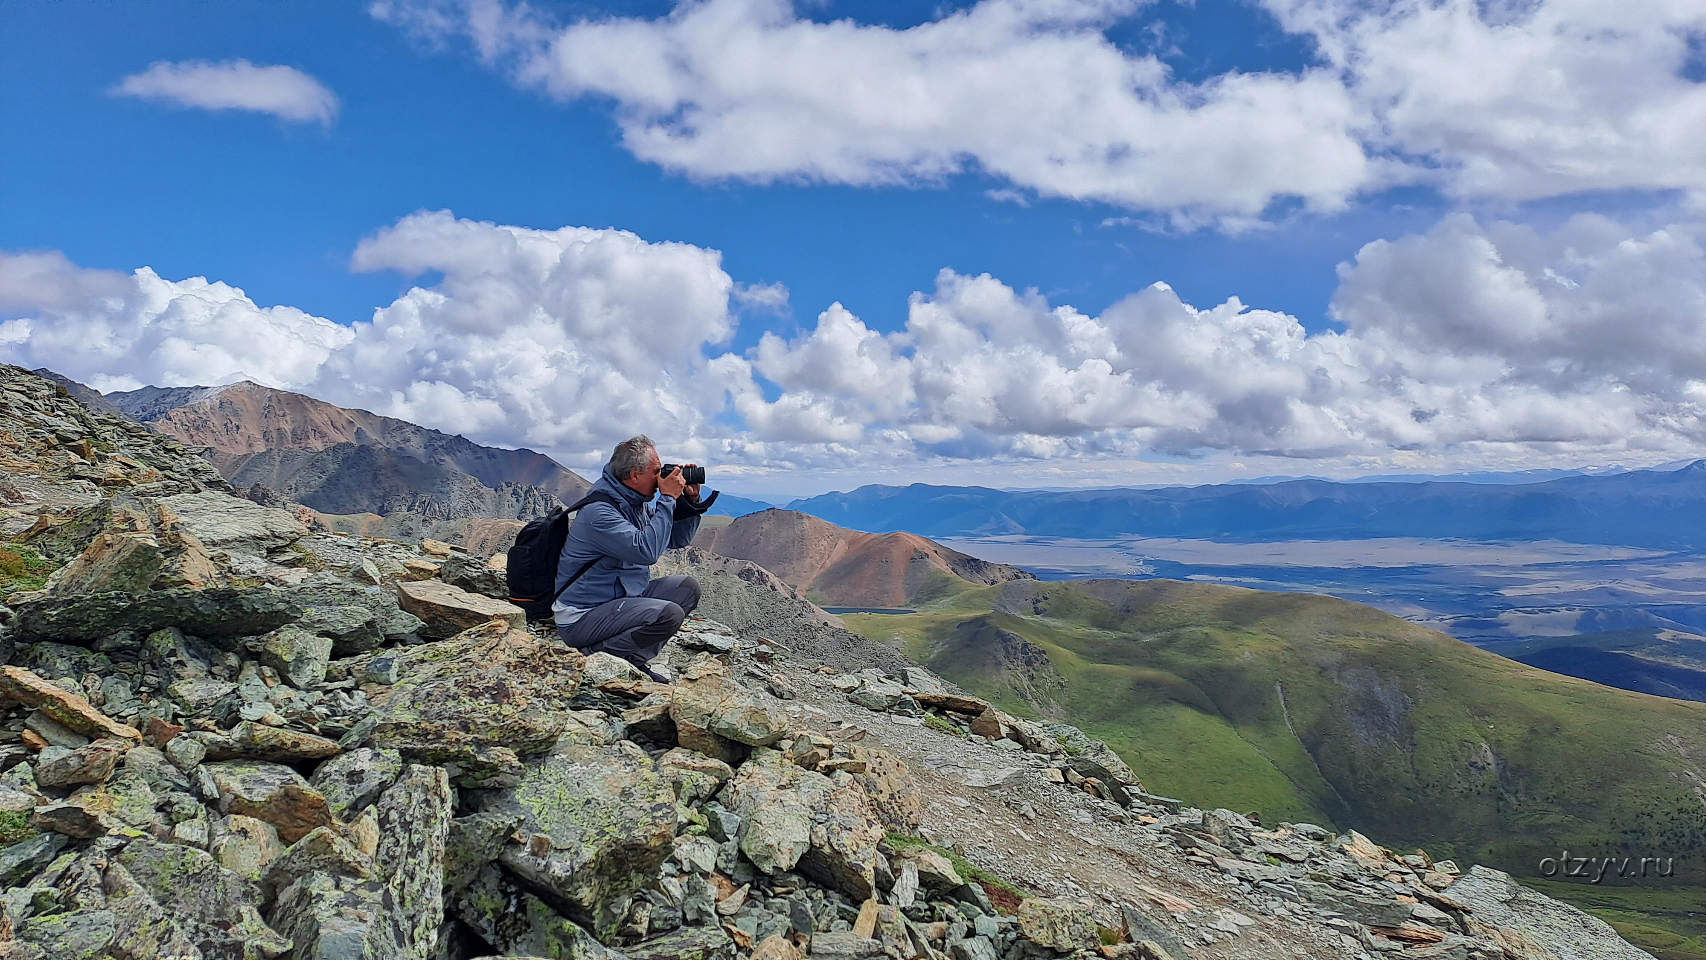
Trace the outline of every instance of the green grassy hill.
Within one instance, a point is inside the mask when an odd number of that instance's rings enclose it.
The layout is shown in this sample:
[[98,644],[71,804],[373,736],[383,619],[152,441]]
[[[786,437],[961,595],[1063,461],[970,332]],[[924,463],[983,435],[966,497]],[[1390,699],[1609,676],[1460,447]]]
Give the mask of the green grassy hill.
[[910,615],[848,615],[848,626],[874,638],[896,641],[911,657],[1016,714],[1059,716],[1104,739],[1124,756],[1149,789],[1199,805],[1259,811],[1265,822],[1306,820],[1361,831],[1394,848],[1416,847],[1532,877],[1547,856],[1675,856],[1676,878],[1644,881],[1676,889],[1706,886],[1706,705],[1619,690],[1525,666],[1365,606],[1329,598],[1168,581],[1099,580],[965,587]]

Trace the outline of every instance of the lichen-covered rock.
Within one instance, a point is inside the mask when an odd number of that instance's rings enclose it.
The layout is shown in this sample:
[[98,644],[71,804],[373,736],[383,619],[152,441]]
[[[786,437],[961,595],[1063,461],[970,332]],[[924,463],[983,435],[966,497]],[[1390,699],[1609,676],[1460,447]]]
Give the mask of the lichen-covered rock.
[[889,751],[850,743],[846,748],[850,757],[863,765],[863,771],[851,774],[858,780],[882,823],[891,831],[912,832],[922,820],[922,801],[910,769],[899,757]]
[[429,960],[444,918],[443,884],[447,838],[453,812],[453,801],[447,775],[442,768],[410,765],[373,806],[379,832],[375,864],[387,887],[390,922],[396,925],[400,956],[409,960]]
[[389,960],[402,956],[401,946],[394,938],[395,930],[390,924],[374,922],[374,918],[386,914],[383,887],[370,881],[353,882],[326,872],[313,872],[296,881],[280,893],[270,915],[275,929],[292,941],[291,960]]
[[48,760],[47,755],[49,750],[59,751],[63,748],[49,748],[43,751],[43,758],[37,761],[35,773],[38,785],[44,788],[59,789],[104,782],[113,772],[119,760],[130,746],[130,742],[104,737],[76,750],[65,750]]
[[276,828],[264,821],[240,814],[235,814],[218,819],[210,828],[209,850],[211,854],[223,867],[249,880],[258,882],[269,865],[284,853],[285,848],[279,838]]
[[725,664],[706,657],[688,668],[673,688],[670,711],[680,745],[727,762],[738,762],[750,746],[772,746],[787,733],[786,715],[762,703],[732,680]]
[[333,646],[331,637],[317,635],[294,625],[286,625],[260,638],[258,653],[261,662],[277,671],[285,680],[298,689],[306,690],[315,688],[324,682]]
[[263,555],[268,551],[292,543],[309,532],[291,513],[220,492],[182,494],[160,498],[160,506],[176,515],[177,522],[207,549]]
[[795,868],[863,902],[875,891],[876,866],[881,856],[877,848],[884,836],[884,828],[858,781],[845,771],[829,776],[790,764],[777,750],[759,750],[741,767],[720,796],[724,806],[742,818],[739,833],[740,850],[758,868],[768,874]]
[[684,748],[675,748],[665,753],[658,761],[659,768],[673,783],[679,800],[685,805],[692,805],[715,794],[733,775],[733,770],[724,762]]
[[88,644],[126,629],[144,634],[172,626],[202,638],[230,638],[263,634],[299,618],[304,611],[286,588],[264,585],[255,587],[214,586],[203,589],[186,588],[154,589],[139,595],[120,591],[64,596],[40,596],[15,604],[16,634],[20,641],[46,640]]
[[401,655],[400,681],[374,698],[378,714],[372,737],[373,746],[397,750],[408,760],[451,767],[453,779],[461,785],[492,787],[515,783],[522,771],[519,758],[548,751],[566,726],[563,708],[579,688],[584,658],[575,651],[556,648],[521,630],[510,630],[503,623],[487,622],[447,641],[414,647]]
[[623,953],[630,960],[734,960],[742,954],[734,941],[717,924],[684,928],[624,948]]
[[1099,938],[1093,914],[1085,907],[1067,902],[1040,898],[1027,898],[1019,905],[1018,922],[1021,936],[1037,945],[1063,953],[1079,950],[1092,950],[1099,944]]
[[399,606],[405,611],[419,618],[423,623],[421,635],[433,638],[448,638],[494,619],[503,621],[514,629],[524,629],[526,616],[521,608],[506,601],[468,592],[438,580],[400,581],[396,585]]
[[134,727],[116,722],[93,707],[86,698],[62,689],[22,666],[0,666],[0,697],[41,712],[56,723],[89,737],[107,737],[140,743],[141,733]]
[[265,924],[256,906],[256,890],[247,880],[221,867],[210,855],[194,848],[140,838],[129,842],[115,858],[198,946],[205,957],[238,960],[279,956],[290,944]]
[[317,827],[333,825],[334,819],[326,799],[290,767],[271,762],[238,760],[206,764],[201,769],[208,771],[218,792],[218,805],[221,813],[248,815],[272,824],[284,843],[294,843]]
[[319,766],[310,778],[310,784],[324,795],[335,816],[346,820],[376,800],[402,773],[405,763],[400,753],[394,750],[365,747],[333,757]]
[[187,736],[204,745],[204,759],[215,761],[244,758],[286,763],[312,762],[335,756],[342,751],[336,741],[308,733],[245,720],[241,722],[227,734],[196,733]]
[[556,960],[623,960],[623,954],[607,949],[587,930],[551,909],[544,901],[524,890],[495,866],[486,866],[460,895],[453,897],[452,906],[458,917],[485,941],[508,957],[547,957]]
[[530,767],[518,786],[479,798],[482,812],[525,814],[519,832],[530,836],[529,843],[507,847],[499,859],[504,866],[569,909],[571,917],[588,926],[603,940],[613,936],[624,917],[629,899],[651,880],[670,852],[679,810],[671,784],[645,753],[626,741],[608,747],[568,743]]

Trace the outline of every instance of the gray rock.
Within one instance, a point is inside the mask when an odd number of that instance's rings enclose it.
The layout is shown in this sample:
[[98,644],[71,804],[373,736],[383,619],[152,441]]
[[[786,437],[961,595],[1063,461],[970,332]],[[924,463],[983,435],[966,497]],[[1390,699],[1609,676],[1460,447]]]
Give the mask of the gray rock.
[[1470,907],[1470,933],[1489,927],[1514,929],[1561,960],[1651,960],[1651,956],[1622,940],[1608,924],[1573,907],[1522,886],[1505,873],[1477,865],[1445,890],[1443,894]]
[[613,936],[623,921],[627,902],[649,882],[671,851],[679,811],[672,786],[645,753],[625,740],[609,747],[569,743],[531,766],[517,787],[484,795],[476,801],[483,813],[523,813],[521,832],[532,836],[526,845],[507,847],[499,859],[505,867],[567,908],[573,918],[605,940]]
[[19,886],[47,866],[66,844],[66,838],[56,833],[43,833],[39,832],[0,849],[0,885],[7,887]]
[[204,638],[230,638],[263,634],[301,617],[303,609],[285,588],[267,585],[255,587],[210,587],[203,589],[178,588],[149,591],[140,595],[124,592],[107,592],[66,596],[40,596],[15,606],[18,633],[37,639],[75,643],[108,636],[122,631],[151,632],[171,625]]
[[159,504],[175,513],[182,527],[208,549],[264,555],[268,550],[287,545],[307,535],[308,531],[292,514],[284,510],[262,506],[251,501],[219,492],[206,492],[163,497]]
[[905,688],[899,683],[885,679],[868,681],[848,695],[849,701],[876,711],[885,711],[896,705],[905,694]]
[[492,567],[485,558],[459,553],[454,553],[440,564],[438,576],[443,581],[468,592],[500,600],[506,600],[509,595],[505,572]]
[[354,881],[323,872],[313,872],[293,883],[280,894],[271,914],[274,927],[293,942],[291,960],[386,960],[404,955],[392,925],[374,920],[388,915],[382,887],[378,883]]
[[626,947],[623,952],[629,960],[733,960],[742,955],[731,938],[718,925],[689,927]]
[[325,797],[332,812],[339,819],[348,820],[377,799],[402,773],[405,764],[401,754],[394,750],[363,747],[334,757],[321,764],[314,772],[308,783]]
[[113,772],[119,760],[130,746],[128,742],[104,737],[84,747],[73,750],[65,750],[57,756],[47,760],[48,751],[60,748],[48,748],[36,765],[35,775],[39,786],[51,789],[64,789],[77,786],[104,782]]
[[220,866],[209,854],[194,848],[139,838],[128,843],[115,859],[200,948],[205,957],[244,960],[253,957],[275,957],[291,945],[263,922],[256,905],[256,891],[251,883]]
[[324,682],[333,644],[331,637],[320,636],[293,625],[287,625],[260,638],[258,654],[261,662],[277,671],[285,680],[298,689],[305,690],[316,688]]

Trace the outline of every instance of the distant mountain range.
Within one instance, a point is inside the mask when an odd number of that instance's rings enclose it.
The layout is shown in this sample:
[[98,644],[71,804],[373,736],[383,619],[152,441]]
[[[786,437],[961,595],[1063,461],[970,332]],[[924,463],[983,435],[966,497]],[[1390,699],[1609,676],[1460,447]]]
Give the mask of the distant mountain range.
[[904,608],[937,597],[963,584],[988,585],[1035,577],[1019,568],[974,558],[910,533],[871,534],[852,531],[795,511],[771,509],[741,517],[724,526],[702,526],[693,545],[720,555],[756,562],[820,605],[829,607]]
[[983,487],[877,486],[795,500],[787,506],[852,529],[872,532],[905,530],[931,537],[1021,535],[1092,539],[1131,536],[1253,541],[1403,537],[1484,540],[1550,540],[1684,550],[1706,549],[1706,459],[1674,469],[1650,469],[1603,475],[1575,475],[1534,483],[1492,484],[1449,481],[1383,482],[1289,481],[1258,485],[1245,484],[1019,493]]

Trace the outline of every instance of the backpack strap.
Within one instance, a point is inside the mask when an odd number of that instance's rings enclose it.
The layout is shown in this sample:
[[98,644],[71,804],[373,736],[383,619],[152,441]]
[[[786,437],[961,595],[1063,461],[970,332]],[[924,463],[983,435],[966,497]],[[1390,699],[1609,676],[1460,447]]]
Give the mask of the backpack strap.
[[[594,502],[606,503],[616,509],[627,520],[627,515],[616,498],[603,491],[595,490],[565,509],[565,514],[574,513]],[[567,589],[571,585],[595,565],[602,560],[604,556],[598,556],[584,564],[560,587],[553,593],[551,601],[553,605]]]

